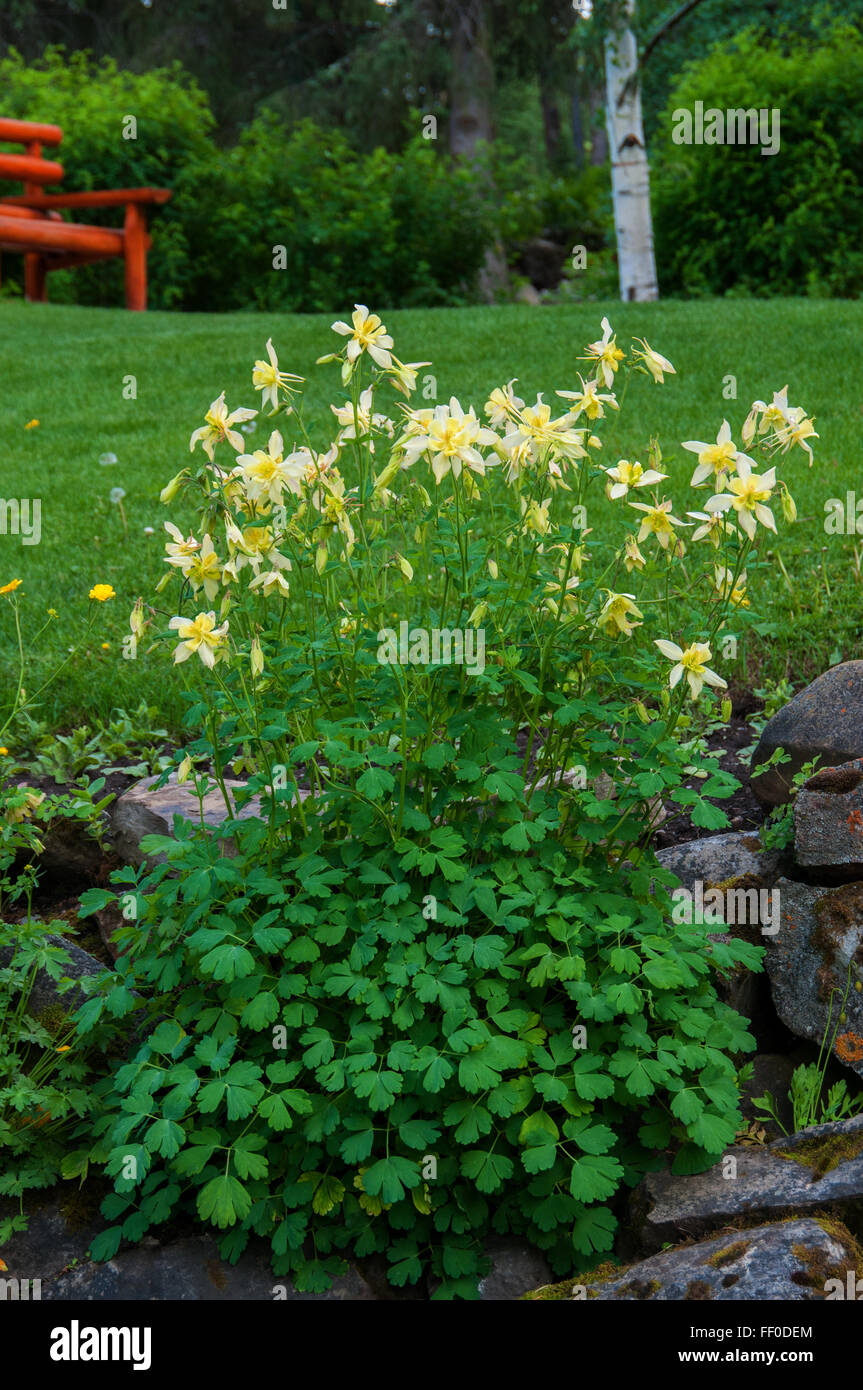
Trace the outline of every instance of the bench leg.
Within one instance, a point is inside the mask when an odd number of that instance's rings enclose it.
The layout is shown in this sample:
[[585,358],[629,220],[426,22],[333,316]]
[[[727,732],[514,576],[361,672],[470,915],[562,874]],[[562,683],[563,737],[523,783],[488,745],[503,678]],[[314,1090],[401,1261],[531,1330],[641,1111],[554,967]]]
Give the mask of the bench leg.
[[37,252],[25,254],[25,297],[28,302],[47,302],[46,283],[46,270],[44,258]]
[[128,310],[143,311],[147,309],[147,281],[146,256],[148,241],[145,215],[142,208],[136,204],[128,204],[126,210],[124,228],[124,251],[126,306]]

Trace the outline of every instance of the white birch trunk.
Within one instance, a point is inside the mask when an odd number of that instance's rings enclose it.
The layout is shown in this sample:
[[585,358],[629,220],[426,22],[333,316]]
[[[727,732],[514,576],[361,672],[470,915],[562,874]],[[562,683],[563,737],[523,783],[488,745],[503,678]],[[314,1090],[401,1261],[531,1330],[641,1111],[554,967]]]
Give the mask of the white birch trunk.
[[[629,301],[650,301],[658,298],[650,201],[649,168],[643,130],[636,41],[631,29],[627,28],[619,34],[610,32],[605,39],[606,115],[612,172],[612,196],[618,255],[621,300]],[[631,19],[634,10],[634,0],[626,0],[626,16]]]

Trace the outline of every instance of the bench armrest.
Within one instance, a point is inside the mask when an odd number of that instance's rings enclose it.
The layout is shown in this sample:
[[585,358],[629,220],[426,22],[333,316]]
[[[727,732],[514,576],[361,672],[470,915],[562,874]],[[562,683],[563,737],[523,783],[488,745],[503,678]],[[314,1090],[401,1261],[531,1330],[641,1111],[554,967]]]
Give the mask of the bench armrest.
[[166,189],[140,188],[135,189],[53,194],[39,194],[2,197],[0,202],[33,209],[66,208],[95,208],[134,204],[165,204],[172,196],[172,191]]

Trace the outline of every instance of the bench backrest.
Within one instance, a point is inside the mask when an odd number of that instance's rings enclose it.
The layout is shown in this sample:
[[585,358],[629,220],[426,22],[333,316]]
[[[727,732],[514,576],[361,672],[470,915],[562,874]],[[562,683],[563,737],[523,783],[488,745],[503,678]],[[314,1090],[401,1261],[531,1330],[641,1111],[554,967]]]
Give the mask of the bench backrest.
[[41,185],[57,183],[62,180],[64,171],[59,163],[42,158],[42,145],[57,146],[62,142],[63,132],[59,126],[0,118],[0,143],[24,144],[26,152],[22,154],[9,154],[0,152],[0,180],[24,181],[26,194],[38,192]]

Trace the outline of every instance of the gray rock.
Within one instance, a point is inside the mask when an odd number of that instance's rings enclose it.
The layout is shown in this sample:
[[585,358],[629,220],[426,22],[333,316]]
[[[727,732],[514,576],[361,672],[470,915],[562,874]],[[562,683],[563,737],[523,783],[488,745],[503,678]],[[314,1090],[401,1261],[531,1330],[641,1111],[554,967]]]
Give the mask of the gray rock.
[[[166,836],[173,833],[174,816],[179,815],[198,824],[202,813],[191,781],[180,784],[173,773],[163,788],[156,787],[157,778],[145,779],[122,794],[109,810],[110,837],[116,851],[124,861],[137,866],[144,862],[147,857],[140,848],[141,840],[151,834]],[[216,827],[229,817],[220,789],[214,788],[203,798],[203,819],[206,826]],[[260,814],[260,799],[256,797],[235,814],[240,818],[254,817]],[[226,785],[231,797],[245,786],[237,779],[226,779]]]
[[[80,1203],[78,1184],[69,1183],[52,1193],[42,1205],[34,1205],[39,1195],[30,1193],[26,1200],[28,1223],[26,1230],[14,1234],[0,1249],[0,1255],[9,1269],[5,1277],[23,1279],[40,1279],[45,1284],[53,1280],[74,1261],[84,1260],[92,1240],[107,1224],[98,1215],[98,1202],[85,1202],[83,1215],[71,1215]],[[8,1199],[2,1199],[3,1216],[11,1213],[6,1210]]]
[[792,759],[751,781],[752,789],[762,804],[769,806],[781,805],[789,800],[789,790],[794,774],[815,757],[821,758],[820,767],[834,767],[863,756],[863,659],[839,664],[824,673],[797,695],[767,722],[752,758],[753,769],[763,762],[780,746]]
[[757,834],[742,832],[726,832],[661,849],[656,853],[658,861],[679,879],[681,885],[692,892],[698,882],[704,887],[726,883],[732,879],[754,876],[766,887],[772,886],[780,875],[783,857],[779,851],[763,851]]
[[486,1243],[485,1252],[492,1261],[491,1271],[479,1282],[480,1301],[499,1301],[519,1299],[527,1292],[550,1279],[552,1275],[551,1269],[542,1253],[524,1242],[509,1238],[492,1238]]
[[863,990],[856,987],[863,984],[863,881],[826,889],[781,878],[775,889],[780,895],[780,931],[773,937],[763,937],[767,948],[765,960],[774,1006],[782,1022],[797,1036],[820,1045],[826,1034],[838,1059],[863,1078]]
[[[48,946],[64,949],[70,959],[61,963],[56,981],[44,966],[36,973],[26,1012],[37,1018],[44,1010],[59,1003],[65,1011],[72,1012],[82,1004],[87,997],[81,988],[72,988],[66,993],[61,993],[58,987],[63,980],[77,980],[105,973],[107,966],[64,937],[52,934],[47,937]],[[13,945],[0,946],[0,968],[8,967],[16,950]]]
[[695,1175],[674,1175],[667,1169],[647,1175],[634,1196],[633,1205],[645,1248],[658,1251],[662,1244],[686,1237],[700,1237],[738,1217],[757,1220],[814,1210],[832,1209],[863,1199],[863,1114],[841,1122],[811,1127],[788,1137],[784,1136],[765,1146],[733,1145],[711,1169]]
[[89,1263],[58,1278],[43,1294],[43,1300],[66,1301],[375,1301],[371,1287],[355,1267],[333,1281],[331,1289],[324,1293],[301,1293],[290,1281],[271,1272],[269,1246],[262,1241],[247,1249],[233,1266],[220,1258],[216,1241],[209,1235],[202,1234],[175,1240],[165,1245],[146,1239],[137,1247],[118,1253],[113,1259],[101,1264]]
[[824,768],[807,781],[796,798],[794,809],[795,839],[795,858],[801,867],[841,869],[851,876],[863,873],[863,759],[856,759],[836,767]]
[[[840,1296],[826,1281],[834,1279],[847,1289],[849,1272],[855,1281],[860,1271],[861,1253],[853,1237],[840,1222],[803,1218],[727,1233],[715,1239],[658,1253],[631,1267],[617,1277],[584,1278],[576,1290],[581,1298],[607,1300],[704,1301],[811,1301]],[[540,1289],[532,1297],[544,1297]]]

